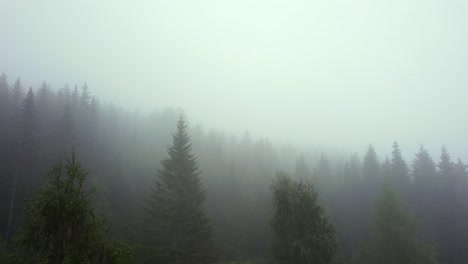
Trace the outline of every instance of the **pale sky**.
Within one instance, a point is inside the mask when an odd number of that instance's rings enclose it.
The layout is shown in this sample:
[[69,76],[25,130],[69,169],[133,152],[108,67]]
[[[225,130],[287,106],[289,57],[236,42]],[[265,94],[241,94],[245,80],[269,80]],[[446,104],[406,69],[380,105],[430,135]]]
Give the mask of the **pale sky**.
[[422,143],[437,157],[441,145],[445,144],[454,158],[461,157],[468,162],[468,0],[341,0],[316,1],[312,0],[184,0],[137,0],[127,1],[105,0],[0,0],[0,71],[8,74],[10,83],[19,76],[27,86],[39,86],[44,79],[54,88],[61,88],[65,83],[76,84],[87,82],[92,92],[103,99],[143,112],[170,106],[183,108],[194,123],[201,123],[206,127],[240,135],[247,130],[256,135],[294,144],[329,146],[363,152],[368,143],[373,143],[379,151],[389,153],[392,142],[397,139],[408,157],[412,157]]

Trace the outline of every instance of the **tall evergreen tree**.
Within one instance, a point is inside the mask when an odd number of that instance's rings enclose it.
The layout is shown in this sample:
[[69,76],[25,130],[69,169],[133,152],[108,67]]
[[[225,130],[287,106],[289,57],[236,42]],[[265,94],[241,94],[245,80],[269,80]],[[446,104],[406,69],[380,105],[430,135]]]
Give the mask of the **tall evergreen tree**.
[[273,237],[273,253],[274,263],[283,264],[328,264],[333,262],[337,248],[337,241],[334,227],[329,221],[325,215],[324,209],[318,203],[318,198],[316,193],[310,184],[292,181],[285,173],[279,172],[276,176],[275,180],[272,186],[273,191],[274,213],[274,217],[272,221]]
[[415,181],[417,187],[421,187],[424,185],[434,185],[437,178],[436,166],[428,152],[423,146],[421,146],[419,152],[416,154],[412,164],[412,174]]
[[451,160],[450,155],[444,145],[441,150],[440,162],[439,162],[438,166],[440,175],[444,180],[449,181],[453,181],[455,176],[454,173],[454,164]]
[[382,176],[385,181],[389,182],[391,178],[391,162],[387,155],[381,165],[381,172]]
[[456,176],[457,179],[460,179],[460,181],[464,181],[465,182],[468,175],[467,171],[468,169],[468,165],[466,165],[460,160],[462,159],[458,159],[458,160],[454,167],[454,172]]
[[328,194],[332,186],[333,181],[332,176],[332,169],[328,160],[323,152],[322,152],[318,165],[315,171],[314,172],[314,180],[313,184],[317,186],[318,192],[321,194],[322,198],[324,194]]
[[409,186],[410,180],[408,172],[408,167],[402,156],[400,148],[397,142],[394,142],[393,146],[391,164],[391,179],[388,181],[393,184],[398,190],[403,192],[403,194],[406,194],[407,188]]
[[380,176],[380,163],[376,152],[373,146],[369,145],[368,149],[364,157],[362,171],[364,179],[365,180],[369,182],[376,182],[377,180]]
[[353,263],[360,264],[408,264],[423,263],[428,264],[437,263],[433,252],[428,245],[420,241],[417,237],[417,230],[414,220],[393,191],[387,186],[385,186],[383,192],[377,200],[375,205],[374,220],[374,224],[370,239],[367,243],[362,245],[355,253],[353,257]]
[[36,134],[38,126],[36,116],[36,111],[34,95],[31,87],[26,97],[22,102],[22,106],[17,118],[16,143],[16,149],[15,153],[16,163],[15,171],[13,177],[13,184],[11,192],[6,234],[7,243],[10,237],[12,229],[14,213],[16,209],[18,184],[23,186],[28,185],[28,188],[23,188],[23,191],[38,183],[37,178],[32,177],[26,181],[20,176],[32,172],[35,164],[35,160],[37,157],[37,143]]
[[458,178],[455,172],[455,165],[451,160],[450,155],[445,147],[442,146],[440,160],[438,164],[440,181],[438,192],[437,203],[438,207],[436,213],[435,218],[437,222],[437,239],[439,247],[441,262],[450,264],[463,263],[462,256],[463,252],[461,248],[465,243],[466,238],[461,230],[466,227],[464,222],[466,221],[462,215],[466,209],[463,205],[462,182],[460,178]]
[[85,110],[89,105],[91,102],[91,98],[89,90],[88,92],[88,87],[86,83],[82,86],[80,100],[80,108],[83,110]]
[[147,209],[150,219],[150,225],[147,232],[150,237],[148,243],[159,263],[183,264],[191,264],[214,263],[212,243],[212,228],[203,208],[206,197],[200,178],[200,173],[195,156],[191,152],[190,138],[187,133],[187,127],[184,119],[181,115],[177,124],[177,131],[173,136],[173,145],[167,148],[169,157],[162,160],[162,169],[158,171],[155,187],[152,193],[150,204]]
[[9,104],[9,93],[10,95],[9,87],[6,74],[2,74],[0,77],[0,137],[2,134],[2,132],[4,132],[6,128],[8,118]]
[[20,78],[18,78],[15,82],[12,88],[12,104],[13,102],[14,111],[17,111],[19,108],[24,96],[24,92],[23,88],[21,84]]
[[311,175],[311,172],[308,166],[305,161],[304,156],[301,152],[301,154],[299,158],[296,163],[295,170],[295,175],[296,179],[308,182],[308,181],[312,180],[310,179]]
[[416,154],[412,164],[412,171],[411,173],[414,180],[413,193],[414,210],[424,232],[424,235],[430,240],[434,240],[437,227],[435,219],[438,210],[437,205],[439,201],[437,194],[438,180],[436,166],[428,152],[423,146],[420,146],[420,151]]

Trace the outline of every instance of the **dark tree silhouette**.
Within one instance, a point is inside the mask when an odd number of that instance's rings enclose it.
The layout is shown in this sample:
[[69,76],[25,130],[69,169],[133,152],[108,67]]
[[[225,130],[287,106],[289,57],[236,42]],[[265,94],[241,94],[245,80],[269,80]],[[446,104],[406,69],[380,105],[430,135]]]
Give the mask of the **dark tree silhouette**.
[[147,209],[150,219],[150,227],[146,230],[150,236],[150,246],[161,263],[176,263],[197,264],[214,262],[213,254],[211,226],[203,208],[206,196],[199,176],[200,172],[197,165],[196,158],[191,152],[191,146],[184,117],[180,117],[177,126],[177,131],[173,136],[173,144],[168,149],[168,158],[163,159],[161,163],[163,167],[158,173],[154,189],[151,196],[150,205]]

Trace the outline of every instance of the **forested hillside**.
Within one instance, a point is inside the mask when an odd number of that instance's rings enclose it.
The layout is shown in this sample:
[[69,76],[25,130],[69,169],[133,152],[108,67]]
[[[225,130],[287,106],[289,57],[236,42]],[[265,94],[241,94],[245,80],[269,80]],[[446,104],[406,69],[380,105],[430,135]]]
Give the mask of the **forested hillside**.
[[[192,180],[191,187],[183,187],[192,191],[198,202],[188,209],[194,212],[179,221],[194,219],[199,223],[189,230],[210,238],[204,240],[211,254],[201,256],[195,248],[188,259],[200,258],[198,263],[253,263],[299,263],[284,261],[291,255],[300,256],[281,243],[280,228],[297,224],[299,219],[304,219],[304,228],[320,217],[321,221],[330,221],[330,225],[323,225],[324,231],[333,240],[329,247],[323,247],[330,255],[315,252],[301,253],[300,263],[384,263],[374,256],[393,256],[396,260],[385,263],[437,263],[455,264],[468,263],[468,168],[459,158],[450,156],[449,150],[441,146],[440,156],[432,157],[422,145],[419,150],[409,150],[395,142],[389,142],[394,151],[380,157],[372,145],[364,146],[351,156],[321,149],[300,149],[290,146],[277,145],[264,138],[254,137],[247,133],[240,136],[207,129],[191,122],[190,113],[155,105],[152,113],[133,112],[118,105],[102,103],[85,84],[77,86],[50,87],[46,81],[38,87],[29,88],[20,81],[4,74],[0,78],[0,237],[4,245],[0,251],[0,258],[15,251],[15,241],[25,213],[23,209],[48,180],[47,172],[61,160],[66,160],[73,148],[79,161],[90,172],[87,178],[89,185],[96,187],[91,205],[97,214],[107,218],[112,232],[133,247],[135,263],[151,263],[153,246],[166,250],[161,263],[185,263],[172,261],[167,256],[181,256],[172,248],[166,248],[161,230],[172,221],[156,214],[167,209],[161,201],[168,197],[157,194],[172,193],[172,186],[181,186]],[[297,240],[302,251],[323,242],[311,239],[312,235],[299,238],[287,236],[291,245]],[[299,213],[281,225],[281,209],[297,206]],[[182,166],[191,177],[172,179]],[[402,152],[414,152],[413,160],[404,160]],[[291,195],[299,197],[304,204],[288,200]],[[276,171],[284,171],[284,177],[275,178]],[[149,230],[158,230],[155,242]],[[315,262],[315,256],[325,256],[323,262]],[[419,253],[401,258],[410,251]],[[396,242],[390,245],[383,242],[389,239]]]

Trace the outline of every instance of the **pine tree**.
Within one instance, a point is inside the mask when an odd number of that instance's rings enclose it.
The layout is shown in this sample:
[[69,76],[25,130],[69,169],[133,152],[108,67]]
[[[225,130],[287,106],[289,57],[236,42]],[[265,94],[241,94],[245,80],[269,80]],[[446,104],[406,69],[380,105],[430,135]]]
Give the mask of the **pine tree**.
[[451,162],[450,156],[445,147],[444,145],[441,150],[441,152],[440,161],[438,165],[440,176],[444,179],[448,181],[453,181],[454,179],[454,164],[455,163]]
[[19,155],[23,156],[34,156],[34,150],[37,144],[36,139],[36,134],[38,127],[37,113],[34,94],[31,87],[28,93],[22,102],[22,106],[17,119],[17,135],[18,139]]
[[[22,102],[22,106],[17,118],[16,143],[16,154],[15,152],[16,164],[15,171],[13,177],[13,184],[11,191],[9,210],[6,230],[5,235],[8,244],[12,229],[14,213],[16,209],[18,185],[26,185],[26,181],[21,181],[22,176],[32,172],[34,168],[36,157],[37,159],[37,145],[36,134],[38,126],[36,118],[36,111],[33,91],[31,87],[26,97]],[[27,181],[28,187],[37,183],[36,177],[32,177]],[[22,188],[26,190],[31,188]]]
[[169,157],[162,160],[162,169],[158,171],[155,187],[152,194],[148,211],[150,224],[146,232],[150,235],[148,245],[154,253],[158,263],[191,264],[214,263],[212,248],[212,228],[203,208],[206,197],[200,178],[200,173],[195,156],[191,152],[190,138],[187,133],[187,128],[184,118],[180,117],[177,126],[177,131],[173,136],[173,145],[167,148]]
[[408,167],[401,154],[400,148],[397,142],[394,142],[393,147],[391,163],[391,179],[388,181],[391,183],[400,191],[406,194],[407,188],[410,182],[410,179],[408,173]]
[[295,175],[296,179],[301,180],[306,182],[310,181],[311,173],[311,172],[305,161],[303,154],[301,152],[301,154],[299,158],[296,163],[295,170]]
[[317,168],[314,174],[314,180],[313,184],[317,185],[318,192],[322,195],[328,194],[331,188],[333,182],[332,175],[332,170],[328,160],[323,152],[322,152]]
[[78,108],[80,96],[79,90],[77,85],[75,85],[73,90],[71,94],[71,105],[74,111],[75,110]]
[[436,166],[426,149],[421,145],[419,152],[415,156],[415,158],[412,164],[412,174],[414,178],[417,187],[421,187],[424,185],[434,185],[437,178]]
[[434,239],[434,233],[436,230],[436,221],[434,221],[438,211],[437,204],[439,200],[437,196],[438,179],[437,175],[436,166],[428,152],[423,146],[421,146],[419,152],[416,154],[412,164],[412,175],[415,181],[414,190],[414,199],[416,207],[415,210],[423,227],[426,234],[430,239]]
[[385,181],[389,182],[391,178],[391,162],[387,155],[381,165],[381,172],[382,176]]
[[19,78],[18,78],[14,84],[12,88],[12,97],[13,106],[15,111],[19,108],[24,96],[24,91]]
[[49,173],[49,181],[27,204],[24,217],[19,232],[17,240],[17,250],[20,263],[67,263],[71,264],[94,263],[122,264],[129,263],[132,257],[132,252],[127,246],[118,240],[110,239],[106,225],[107,220],[96,215],[93,208],[91,198],[94,191],[86,191],[86,180],[89,172],[83,168],[73,152],[65,165],[60,163],[51,169]]
[[81,111],[86,110],[89,105],[91,101],[90,91],[89,93],[88,88],[88,87],[86,83],[82,86],[82,89],[80,99],[80,108],[83,110]]
[[337,247],[337,240],[334,228],[325,215],[325,211],[318,203],[318,198],[316,193],[310,184],[292,181],[285,173],[279,172],[276,176],[275,180],[272,186],[273,193],[274,213],[274,217],[272,221],[273,237],[273,255],[274,263],[283,264],[327,264],[333,261]]
[[376,182],[377,180],[380,176],[380,163],[376,152],[373,146],[369,145],[368,149],[364,157],[363,166],[362,171],[364,179],[365,180],[369,182]]
[[360,264],[410,264],[421,263],[428,264],[437,263],[434,253],[427,244],[417,239],[417,231],[415,223],[412,217],[392,190],[387,186],[385,186],[383,192],[377,200],[375,206],[374,219],[374,223],[370,239],[367,243],[363,244],[353,255],[353,263]]
[[440,252],[440,256],[442,261],[449,264],[464,263],[460,256],[463,252],[459,250],[463,245],[466,239],[465,234],[459,231],[465,228],[464,217],[461,216],[466,209],[463,204],[463,184],[460,178],[458,178],[455,172],[455,165],[451,160],[450,155],[445,147],[442,147],[440,159],[438,164],[440,183],[438,189],[437,203],[438,207],[435,216],[437,223],[437,239]]
[[9,93],[10,93],[8,84],[7,77],[4,73],[0,77],[0,135],[1,137],[6,130],[6,129],[8,117],[9,103]]
[[462,159],[458,159],[458,160],[454,167],[454,172],[456,176],[456,178],[462,181],[466,182],[466,179],[468,175],[467,169],[468,171],[468,165],[466,165],[460,160]]

